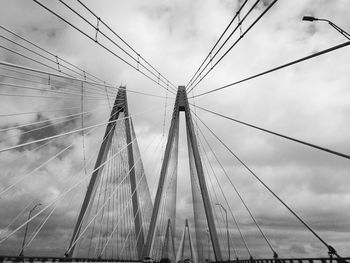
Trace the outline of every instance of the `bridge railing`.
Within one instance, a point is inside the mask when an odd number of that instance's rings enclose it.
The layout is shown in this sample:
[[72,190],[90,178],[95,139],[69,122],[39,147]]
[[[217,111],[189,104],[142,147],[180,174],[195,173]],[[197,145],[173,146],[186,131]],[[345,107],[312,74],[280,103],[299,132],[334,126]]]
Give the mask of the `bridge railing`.
[[238,260],[224,261],[220,263],[271,263],[346,263],[346,262],[350,263],[350,257],[342,258],[331,258],[327,257],[329,258],[288,258],[268,259],[252,259]]
[[31,256],[23,256],[25,257],[17,256],[0,256],[0,262],[52,262],[120,262],[135,263],[139,263],[143,261],[124,260],[120,259],[110,259],[90,258],[77,258],[57,257],[51,257]]
[[[0,262],[117,262],[140,263],[143,261],[138,261],[115,259],[107,259],[85,258],[77,258],[55,257],[37,257],[39,256],[34,257],[26,256],[22,257],[18,256],[0,256]],[[210,262],[213,263],[350,263],[350,257],[345,257],[340,259],[338,258],[290,258],[268,259],[252,259],[236,260],[217,262]]]

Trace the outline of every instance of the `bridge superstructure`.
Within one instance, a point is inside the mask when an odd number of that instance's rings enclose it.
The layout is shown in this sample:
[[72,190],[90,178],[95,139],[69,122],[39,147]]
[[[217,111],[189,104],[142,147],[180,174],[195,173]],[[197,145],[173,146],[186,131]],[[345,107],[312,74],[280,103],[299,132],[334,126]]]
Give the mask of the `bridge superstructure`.
[[[29,165],[22,178],[6,183],[0,194],[5,201],[11,199],[11,190],[16,188],[27,177],[41,174],[43,168],[56,159],[63,160],[66,153],[82,146],[82,171],[73,171],[83,176],[77,180],[69,183],[68,187],[53,194],[55,198],[45,202],[31,202],[1,229],[0,247],[8,242],[8,247],[13,247],[19,236],[24,236],[19,256],[2,253],[0,261],[105,262],[150,262],[154,260],[162,262],[190,261],[184,257],[185,251],[190,251],[190,259],[193,263],[214,262],[258,263],[316,263],[349,262],[349,258],[341,256],[334,247],[297,213],[275,192],[196,114],[197,109],[272,135],[346,159],[350,159],[349,155],[239,120],[196,105],[194,98],[215,92],[350,45],[350,41],[318,52],[215,89],[195,95],[189,95],[227,54],[279,0],[268,2],[245,31],[241,24],[257,7],[259,0],[250,5],[244,0],[234,17],[186,86],[176,86],[172,83],[82,2],[78,0],[79,4],[97,19],[97,25],[92,24],[64,1],[60,1],[96,31],[93,38],[75,25],[70,23],[40,1],[34,0],[38,4],[75,29],[166,91],[165,97],[129,89],[124,86],[116,87],[102,80],[17,34],[1,26],[3,30],[32,47],[38,48],[43,54],[37,52],[2,35],[2,39],[19,46],[53,64],[46,64],[10,48],[0,46],[9,52],[56,71],[48,71],[32,67],[0,61],[2,77],[8,82],[0,82],[7,92],[15,90],[13,94],[7,93],[1,95],[26,98],[54,99],[48,111],[9,113],[1,116],[20,116],[37,113],[36,121],[2,126],[0,132],[6,132],[5,139],[11,139],[15,135],[6,133],[17,130],[22,132],[19,142],[14,144],[5,144],[0,153],[24,154],[11,161],[20,165],[19,161],[28,152],[34,154],[42,149],[41,163]],[[307,230],[321,243],[329,257],[286,257],[278,251],[279,245],[274,242],[249,207],[241,192],[231,180],[231,176],[211,147],[198,124],[199,122],[228,152],[246,170]],[[127,95],[132,93],[165,99],[165,109],[169,104],[168,99],[174,102],[168,133],[161,151],[162,157],[156,160],[160,165],[159,173],[153,171],[151,175],[159,174],[154,201],[152,199],[143,162],[147,155],[141,156],[133,121],[135,114],[130,113]],[[69,219],[73,218],[72,211],[61,207],[58,203],[63,200],[79,209],[70,233],[62,231],[56,236],[68,235],[60,256],[27,255],[27,250],[53,215],[66,213]],[[180,119],[181,112],[184,113],[191,187],[193,219],[177,222],[177,184]],[[251,239],[238,219],[231,206],[234,201],[228,198],[214,171],[211,161],[204,149],[208,149],[230,184],[230,190],[236,194],[260,238],[269,252],[270,257],[262,258],[252,252]],[[104,37],[114,45],[121,48],[100,28],[101,24],[128,47],[122,50],[131,61],[125,60],[100,41],[99,37]],[[96,156],[86,159],[86,150],[90,133],[99,128],[105,129],[101,140],[94,144]],[[85,117],[100,110],[108,107],[109,118],[103,123],[87,125]],[[54,110],[51,106],[61,99],[65,101],[79,100],[79,104]],[[235,32],[239,32],[239,38],[219,57],[221,51]],[[67,115],[42,118],[42,113],[64,111]],[[225,35],[235,20],[239,22],[225,41]],[[58,151],[53,154],[44,147],[53,143]],[[26,236],[29,224],[36,224],[28,240]],[[18,90],[31,90],[37,94],[19,93]],[[225,231],[218,224],[226,218]],[[83,193],[81,205],[75,194]],[[73,130],[64,130],[76,124],[80,128]],[[164,110],[163,135],[165,131],[166,114]],[[28,218],[18,222],[28,210]],[[183,227],[181,239],[176,230]],[[72,141],[57,142],[70,136]],[[218,202],[218,195],[222,196],[223,205]],[[104,105],[97,105],[96,101],[106,101]],[[215,178],[219,190],[212,186]],[[53,127],[64,131],[58,134]],[[71,193],[71,200],[64,199]],[[215,210],[216,204],[223,209]],[[242,19],[241,12],[246,13]],[[78,109],[78,113],[70,111]]]

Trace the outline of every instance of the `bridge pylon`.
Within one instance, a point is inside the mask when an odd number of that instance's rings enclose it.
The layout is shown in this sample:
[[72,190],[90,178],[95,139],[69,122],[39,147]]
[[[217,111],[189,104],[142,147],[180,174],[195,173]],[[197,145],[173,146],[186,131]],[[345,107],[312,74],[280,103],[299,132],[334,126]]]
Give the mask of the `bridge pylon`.
[[184,257],[185,246],[186,240],[186,233],[188,237],[188,241],[190,249],[191,257],[191,262],[196,263],[198,263],[192,240],[191,236],[190,229],[188,222],[188,219],[185,220],[185,225],[180,243],[176,258],[176,262],[183,262],[185,258]]
[[171,219],[169,218],[168,220],[165,237],[163,244],[161,256],[161,261],[164,261],[177,262],[175,253],[174,234],[172,230]]
[[121,112],[125,115],[120,120],[124,120],[126,139],[128,162],[130,184],[130,188],[132,195],[131,199],[132,203],[133,216],[134,220],[135,233],[138,233],[137,244],[138,257],[142,258],[142,250],[144,246],[144,234],[143,230],[142,217],[140,211],[140,206],[137,188],[135,169],[133,146],[132,138],[134,133],[131,119],[129,115],[126,91],[126,87],[120,87],[115,100],[100,148],[85,196],[70,242],[69,247],[65,254],[66,257],[72,257],[74,253],[76,245],[76,241],[82,228],[84,218],[88,217],[89,212],[96,193],[96,189],[101,179],[101,175],[104,168],[104,164],[111,146],[116,126],[116,122],[118,119]]
[[149,228],[145,245],[143,251],[143,258],[150,257],[156,231],[160,207],[164,192],[166,178],[172,150],[177,146],[178,140],[176,140],[176,136],[178,136],[179,126],[179,116],[182,111],[185,113],[187,136],[189,155],[193,156],[195,173],[196,171],[201,197],[203,202],[206,219],[208,226],[212,245],[216,261],[222,261],[222,257],[213,215],[212,207],[210,201],[206,181],[204,175],[201,158],[199,152],[197,140],[193,125],[192,118],[187,96],[186,90],[184,86],[179,86],[178,89],[172,117],[163,161],[160,173],[160,177],[156,194]]

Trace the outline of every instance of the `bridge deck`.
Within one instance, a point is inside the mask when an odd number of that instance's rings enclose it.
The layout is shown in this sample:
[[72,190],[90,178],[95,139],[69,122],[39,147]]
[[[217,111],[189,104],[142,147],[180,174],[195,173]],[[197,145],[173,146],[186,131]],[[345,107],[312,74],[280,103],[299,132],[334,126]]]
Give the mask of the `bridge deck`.
[[[78,258],[56,257],[50,257],[26,256],[22,257],[16,256],[0,256],[0,262],[127,262],[134,263],[132,262],[138,263],[143,261],[132,261],[116,259],[109,259],[87,258]],[[269,259],[248,259],[238,260],[224,261],[220,262],[220,263],[339,263],[350,262],[350,257],[340,259],[334,258],[291,258]],[[219,262],[215,262],[215,263],[219,263]]]

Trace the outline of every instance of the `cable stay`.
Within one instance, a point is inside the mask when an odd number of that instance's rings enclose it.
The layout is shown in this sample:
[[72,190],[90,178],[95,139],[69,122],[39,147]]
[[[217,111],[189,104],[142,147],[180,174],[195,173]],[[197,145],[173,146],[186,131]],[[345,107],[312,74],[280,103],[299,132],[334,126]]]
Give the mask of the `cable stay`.
[[[232,49],[236,44],[240,42],[240,41],[257,23],[274,5],[278,0],[275,0],[269,4],[264,10],[254,21],[239,37],[225,52],[210,68],[200,79],[197,83],[193,84],[189,87],[187,92],[189,93],[195,89],[200,82],[211,72]],[[246,16],[242,18],[242,19],[235,29],[236,31],[240,26],[241,24],[258,3],[260,1],[258,0],[257,0],[253,6],[248,12]],[[207,63],[207,65],[211,65],[211,61]],[[200,76],[204,71],[204,69],[200,72]],[[196,80],[197,79],[193,80],[196,81]]]
[[[234,214],[225,194],[220,183],[211,163],[205,151],[203,150],[203,151],[205,154],[207,161],[210,165],[212,171],[215,177],[216,181],[219,186],[220,191],[222,195],[223,196],[227,207],[228,207],[232,218],[239,233],[245,247],[249,256],[251,259],[253,258],[249,247],[243,234],[236,217]],[[202,136],[206,142],[206,144],[210,147],[200,128],[197,123],[197,126]],[[212,153],[215,157],[216,161],[221,165],[218,160],[215,154],[212,150],[211,147],[210,149]],[[202,147],[204,150],[204,144],[203,144],[201,139],[199,137],[199,141],[202,146]],[[236,258],[238,259],[238,257],[236,254]]]
[[[51,79],[50,75],[47,83],[43,83],[43,81],[37,81],[24,78],[15,77],[10,75],[6,75],[0,74],[0,77],[7,78],[12,80],[16,80],[26,82],[33,84],[38,84],[42,86],[47,86],[51,88],[58,88],[59,85],[55,85]],[[101,91],[99,90],[94,89],[91,87],[85,86],[84,89],[84,93],[85,93],[93,95],[98,95],[105,96],[107,92],[105,91],[104,93],[100,92],[94,92],[97,91]],[[69,83],[69,86],[78,87],[82,88],[80,87],[82,86],[77,84],[71,83]],[[45,77],[40,77],[36,75],[32,74],[30,74],[31,76],[40,78],[45,81]],[[73,90],[67,87],[59,87],[59,89],[64,89]],[[11,70],[3,68],[0,68],[0,69],[10,71],[11,73]],[[17,72],[17,73],[22,74],[24,74],[18,71]],[[46,89],[44,90],[51,91],[47,89]],[[11,83],[9,84],[13,84],[15,83]],[[56,79],[55,82],[57,81],[58,82]],[[115,95],[114,92],[113,95]]]
[[[252,6],[249,9],[242,20],[240,20],[237,26],[233,29],[229,35],[225,40],[215,52],[216,53],[212,54],[213,50],[208,54],[208,55],[210,59],[203,68],[199,71],[197,76],[194,76],[192,81],[188,84],[186,89],[188,92],[188,94],[190,89],[191,91],[191,88],[197,80],[199,77],[199,81],[201,81],[203,77],[204,76],[202,76],[204,72],[210,65],[209,70],[212,70],[213,68],[213,60],[226,44],[244,21],[251,13],[260,1],[261,0],[256,0]],[[238,18],[238,14],[236,17]]]
[[[95,42],[95,39],[81,29],[74,25],[51,9],[46,6],[37,0],[32,0],[36,3],[57,17],[64,22],[69,25],[89,39],[95,43],[96,43],[117,58],[138,72],[139,72],[147,78],[155,83],[159,86],[165,89],[167,87],[160,83],[158,83],[157,79],[155,79],[150,76],[144,72],[142,71],[137,69],[137,66],[132,65],[131,63],[127,61],[109,48],[99,42]],[[175,94],[175,92],[171,90],[171,93]],[[100,32],[101,34],[101,29]]]
[[[68,61],[56,55],[31,41],[18,34],[17,34],[9,29],[4,27],[0,25],[0,28],[9,33],[31,45],[42,51],[51,56],[59,61],[63,62],[72,67],[80,71],[81,72],[79,75],[83,75],[81,73],[85,73],[83,74],[87,75],[87,79],[89,79],[89,77],[92,81],[94,79],[103,83],[105,81],[88,72],[87,71],[80,68]],[[62,65],[62,63],[59,64]]]
[[245,167],[253,177],[259,181],[264,187],[266,189],[287,209],[290,213],[294,215],[294,217],[308,229],[321,243],[325,245],[328,250],[329,255],[331,256],[335,256],[339,259],[343,259],[336,251],[331,245],[330,245],[306,223],[293,209],[289,206],[270,188],[244,163],[219,137],[212,131],[212,129],[207,126],[198,116],[199,115],[195,115],[198,119],[209,131],[230,153],[241,165]]
[[[97,38],[97,34],[98,32],[116,46],[122,51],[130,58],[136,62],[137,64],[136,68],[137,68],[138,72],[139,70],[138,66],[140,65],[141,66],[149,73],[153,76],[157,78],[158,78],[157,84],[159,84],[160,77],[160,73],[158,72],[155,73],[151,70],[138,61],[138,59],[133,57],[133,56],[119,45],[104,33],[100,30],[98,26],[100,21],[101,21],[101,18],[97,17],[97,19],[98,23],[96,27],[84,17],[80,14],[74,9],[67,4],[62,0],[59,0],[61,3],[83,20],[89,25],[96,30],[95,41],[97,43],[98,43]],[[163,84],[166,84],[166,81],[162,80]],[[139,58],[139,53],[138,56]]]
[[[0,61],[0,65],[16,68],[24,70],[38,73],[57,77],[62,78],[69,80],[83,82],[87,84],[89,84],[99,86],[105,88],[111,88],[114,90],[118,90],[121,88],[114,86],[112,86],[95,82],[88,81],[83,79],[77,79],[79,78],[65,76],[58,74],[53,73],[32,68],[10,63],[4,61]],[[159,98],[167,98],[163,96],[160,96],[148,93],[141,92],[133,90],[127,89],[126,92],[149,96]],[[176,98],[170,97],[168,97],[168,99],[172,99],[174,100]]]
[[[211,49],[208,54],[199,67],[195,73],[191,78],[188,83],[187,82],[186,88],[191,84],[193,79],[199,72],[204,64],[207,60],[209,57],[212,61],[212,57],[211,55],[216,47],[219,43],[223,37],[226,33],[229,28],[230,28],[232,24],[238,16],[248,1],[249,0],[245,0],[242,4],[239,9],[229,23],[225,29],[222,33],[219,38]],[[228,39],[227,37],[226,42]]]
[[[0,243],[2,243],[15,233],[29,222],[33,220],[42,213],[57,202],[57,201],[61,199],[68,193],[78,186],[83,182],[87,180],[93,172],[101,167],[106,165],[106,164],[111,162],[115,157],[128,147],[128,144],[124,145],[122,149],[120,149],[117,153],[113,153],[112,156],[108,157],[100,166],[95,168],[90,174],[86,176],[81,180],[80,180],[75,184],[67,190],[65,191],[56,198],[51,202],[48,204],[40,211],[22,224],[8,235],[0,240]],[[53,208],[53,209],[41,225],[34,231],[34,235],[32,239],[28,242],[26,247],[30,245],[30,244],[41,229],[50,216],[53,212],[56,207]],[[143,172],[143,174],[139,182],[138,181],[138,186],[140,185],[143,180],[145,174]],[[134,135],[134,138],[129,144],[135,142],[136,138]],[[151,143],[147,146],[147,150],[151,144],[156,140],[151,140]],[[135,164],[140,161],[141,156],[141,154],[139,158],[135,163]],[[108,199],[103,206],[103,208],[107,205]],[[86,166],[86,165],[82,168],[81,173]],[[125,176],[125,178],[124,179],[128,177],[129,173]],[[92,156],[88,162],[92,161]],[[133,169],[133,167],[131,167],[129,171]],[[105,136],[103,140],[107,139],[106,138]],[[112,195],[108,198],[110,199]],[[59,155],[56,155],[54,158]],[[46,161],[45,164],[47,163]],[[120,182],[119,185],[121,184]]]
[[[225,202],[227,201],[226,197],[223,192],[221,184],[218,181],[217,175],[215,172],[211,162],[210,161],[204,149],[204,145],[202,143],[200,139],[198,140],[202,148],[202,156],[204,155],[207,162],[204,162],[204,165],[209,183],[212,189],[214,196],[211,193],[211,203],[216,205],[219,204],[219,200],[218,195],[215,189],[213,181],[210,176],[208,167],[206,163],[209,163],[209,165],[211,172],[214,176],[219,187],[221,193],[225,200]],[[231,242],[232,245],[229,246],[229,245],[228,246],[228,260],[232,259],[231,258],[230,256],[231,246],[233,246],[232,247],[236,260],[238,257],[237,252],[231,235],[229,235],[229,230],[227,229],[228,233],[227,234],[227,240],[228,244]],[[225,218],[222,209],[220,209],[221,220],[225,223]],[[226,203],[226,204],[229,209],[231,214],[233,214],[231,209],[228,203]],[[215,216],[217,223],[219,223],[219,219],[216,213]],[[215,203],[214,201],[215,198]],[[214,211],[214,206],[213,209]],[[228,220],[227,223],[228,225]]]
[[[211,248],[216,262],[224,262],[222,252],[228,252],[228,262],[245,263],[280,263],[306,260],[310,263],[314,261],[348,263],[324,238],[252,170],[197,114],[198,109],[253,129],[347,159],[350,155],[330,149],[277,132],[196,105],[195,98],[234,86],[328,53],[350,45],[350,41],[325,49],[220,87],[195,95],[194,90],[272,8],[279,0],[241,0],[235,13],[186,86],[177,87],[171,82],[118,33],[81,0],[77,0],[75,6],[68,1],[60,0],[56,8],[51,9],[45,1],[32,0],[38,5],[69,27],[124,65],[138,72],[157,86],[165,90],[165,94],[151,94],[114,86],[11,30],[0,25],[2,30],[0,48],[10,53],[10,57],[39,66],[45,70],[0,61],[1,90],[0,97],[18,97],[18,104],[11,111],[29,109],[19,103],[32,97],[35,105],[30,111],[1,114],[0,118],[18,117],[14,119],[3,119],[5,124],[0,129],[2,147],[0,153],[9,158],[7,170],[15,175],[0,191],[0,199],[11,198],[11,192],[21,191],[20,184],[38,174],[47,180],[56,162],[67,161],[66,166],[72,165],[73,176],[59,178],[66,183],[57,186],[56,192],[49,198],[46,192],[36,193],[36,200],[44,200],[43,205],[38,203],[30,211],[27,218],[24,214],[35,200],[16,210],[0,231],[0,247],[7,241],[10,245],[24,227],[25,231],[20,256],[14,258],[25,261],[40,260],[36,257],[24,257],[22,252],[39,239],[48,221],[57,214],[74,212],[82,197],[81,208],[69,218],[76,222],[64,246],[65,258],[41,258],[42,261],[118,261],[139,262],[143,260],[167,263],[180,260],[186,263],[184,252],[186,230],[189,237],[190,258],[193,263],[206,262],[204,250],[208,252],[207,261],[211,262]],[[315,259],[280,258],[276,251],[281,252],[283,248],[267,235],[248,205],[244,196],[228,173],[202,130],[202,124],[229,153],[256,180],[308,231],[327,248],[329,258]],[[189,169],[195,239],[193,245],[187,218],[178,254],[175,254],[175,227],[177,199],[177,185],[180,114],[183,110],[185,115]],[[148,114],[160,114],[160,132],[155,134],[144,148],[139,147],[132,119],[136,116]],[[144,110],[133,114],[129,114],[126,92],[164,99],[164,107]],[[239,201],[239,209],[244,209],[244,215],[249,221],[247,225],[241,223],[230,198],[232,194],[220,180],[223,172]],[[274,259],[263,259],[253,258],[251,233],[263,243],[263,247]],[[153,184],[157,186],[153,205],[146,172],[160,175]],[[168,100],[175,100],[173,114],[169,123],[169,134],[165,137]],[[101,122],[91,118],[92,114],[106,109],[110,110],[109,120]],[[37,97],[44,103],[52,102],[50,109],[38,110],[41,105]],[[152,165],[145,170],[142,149]],[[63,160],[73,149],[77,150],[73,160]],[[106,127],[102,138],[96,133],[102,127]],[[29,238],[26,243],[28,223],[32,224]],[[339,33],[347,33],[327,20]],[[65,11],[74,13],[71,19],[65,17]],[[22,166],[22,158],[26,158],[30,165]],[[247,233],[245,226],[253,227],[254,232]],[[7,261],[8,257],[0,255],[0,261]],[[39,204],[43,207],[31,214]],[[226,220],[226,236],[222,223]],[[99,150],[94,149],[95,144],[100,144]],[[187,98],[192,98],[194,103],[189,103]],[[115,96],[114,105],[109,101]],[[9,170],[18,163],[16,170]],[[71,175],[64,170],[63,176]],[[243,255],[249,259],[238,259]],[[226,209],[219,201],[225,202]],[[231,251],[236,259],[231,259]],[[227,249],[222,246],[227,242]],[[218,172],[216,162],[220,167]]]
[[194,98],[209,94],[236,85],[256,78],[279,70],[299,63],[319,56],[348,46],[350,45],[350,41],[343,43],[323,50],[315,53],[296,60],[287,63],[273,68],[262,72],[240,80],[226,85],[212,90],[195,95]]
[[83,131],[93,128],[102,126],[107,124],[114,123],[122,119],[127,119],[141,114],[145,114],[147,112],[154,111],[154,108],[143,112],[136,114],[131,115],[128,117],[121,118],[117,120],[113,121],[110,121],[101,123],[86,127],[74,130],[59,134],[51,136],[46,137],[39,139],[33,141],[27,142],[13,146],[6,148],[0,149],[0,153],[19,148],[27,146],[33,144],[57,138],[69,135]]
[[88,8],[86,4],[79,0],[77,0],[78,2],[79,3],[87,10],[102,24],[108,29],[119,39],[131,50],[137,55],[138,64],[140,64],[140,60],[144,61],[147,65],[151,67],[156,73],[174,88],[178,88],[165,77],[149,62],[138,52],[129,44],[106,23],[89,8]]
[[285,135],[263,128],[238,120],[210,110],[204,108],[197,105],[190,104],[197,108],[210,113],[217,116],[224,118],[243,125],[271,134],[291,141],[301,144],[332,154],[343,158],[350,159],[350,156],[346,154],[336,151],[329,149],[310,143]]
[[[241,194],[238,190],[235,184],[234,184],[221,163],[204,135],[204,134],[200,127],[198,125],[198,128],[201,134],[209,148],[216,160],[219,164],[221,168],[240,200],[245,209],[248,213],[250,217],[268,246],[271,251],[273,255],[273,258],[278,258],[278,254],[272,246],[271,242],[263,231],[260,226],[257,222],[251,211],[247,205]],[[217,176],[215,176],[217,182],[221,190],[225,200],[227,206],[230,208],[229,204],[226,197],[223,192],[222,188],[217,178]],[[251,259],[253,258],[251,253],[242,234],[241,235],[242,239],[245,245],[249,255]],[[231,209],[230,210],[231,214],[234,219],[235,223],[238,225]],[[208,158],[207,159],[210,165],[211,164]],[[240,233],[241,233],[239,227],[237,227]],[[199,117],[195,115],[197,118]]]
[[[80,73],[66,66],[59,63],[58,58],[59,57],[55,56],[55,60],[49,58],[33,50],[22,45],[17,42],[10,39],[4,36],[0,35],[0,37],[15,45],[16,45],[44,59],[57,65],[57,70],[58,72],[62,72],[61,66],[62,67],[78,75],[80,75]],[[71,76],[70,74],[69,76]]]
[[[46,165],[64,153],[72,147],[73,147],[75,143],[74,141],[66,147],[59,151],[53,156],[33,169],[29,172],[23,175],[21,179],[17,180],[17,181],[6,188],[0,192],[0,196],[1,196],[17,185],[21,182],[28,176],[39,170]],[[97,127],[94,128],[86,133],[86,135],[90,134],[91,133],[97,129]],[[84,166],[85,170],[86,168],[86,163]],[[117,114],[116,112],[115,114]]]

